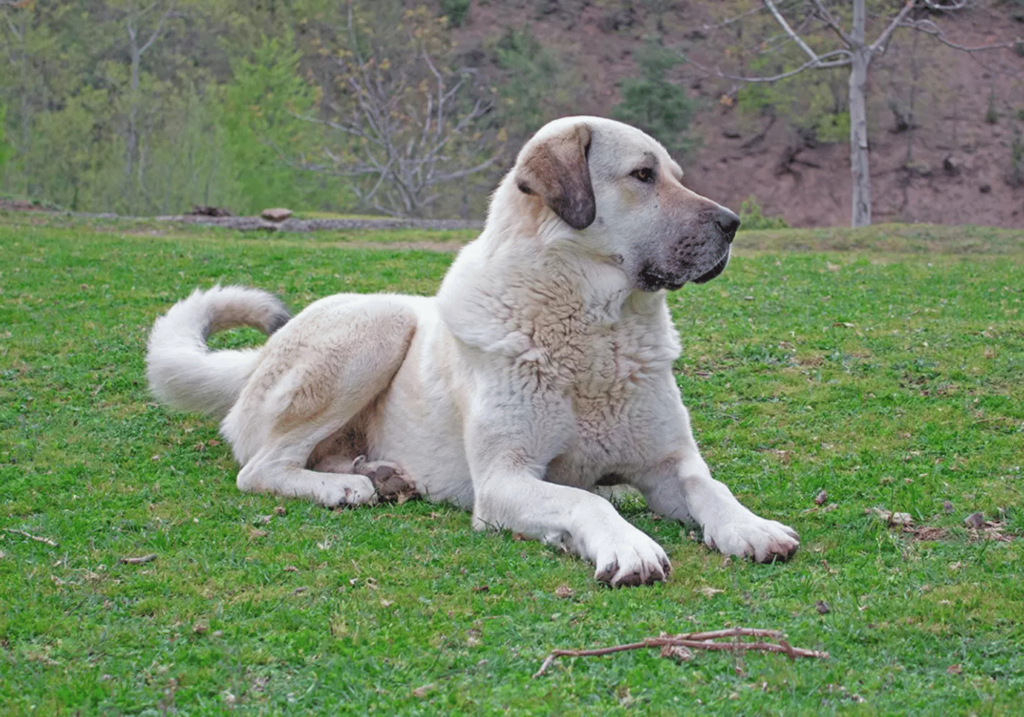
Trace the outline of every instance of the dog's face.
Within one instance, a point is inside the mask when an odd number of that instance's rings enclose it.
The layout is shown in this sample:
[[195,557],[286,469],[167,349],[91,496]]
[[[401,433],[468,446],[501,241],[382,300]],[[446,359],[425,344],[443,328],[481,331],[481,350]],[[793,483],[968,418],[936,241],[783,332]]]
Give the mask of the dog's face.
[[566,226],[570,241],[620,264],[635,288],[645,291],[679,288],[688,282],[703,283],[719,275],[728,263],[730,246],[741,221],[732,211],[683,187],[681,169],[657,141],[637,129],[615,121],[592,117],[576,117],[553,121],[540,130],[521,151],[513,172],[518,189],[541,200]]

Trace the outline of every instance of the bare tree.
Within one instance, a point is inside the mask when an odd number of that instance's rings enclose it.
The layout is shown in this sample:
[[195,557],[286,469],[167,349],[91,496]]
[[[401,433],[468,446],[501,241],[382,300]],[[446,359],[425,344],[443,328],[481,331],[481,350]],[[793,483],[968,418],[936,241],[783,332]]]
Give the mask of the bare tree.
[[[0,28],[0,35],[4,40],[2,44],[11,66],[17,68],[19,107],[20,141],[17,145],[16,150],[26,164],[32,139],[31,130],[30,107],[31,98],[30,85],[30,58],[26,43],[27,33],[32,24],[32,13],[24,12],[10,14],[5,12],[4,17],[5,22]],[[25,10],[28,4],[25,0],[14,0],[0,3],[0,7],[9,7],[19,10]],[[26,184],[24,190],[26,195],[31,194],[31,167],[26,165],[24,173]]]
[[388,215],[423,216],[442,195],[438,187],[488,169],[497,159],[477,125],[479,120],[494,108],[492,95],[473,68],[448,68],[439,58],[445,51],[443,34],[430,31],[433,20],[425,14],[403,13],[401,27],[384,28],[377,24],[363,22],[349,1],[345,23],[337,35],[344,39],[344,47],[333,55],[338,85],[334,101],[323,104],[319,117],[301,117],[340,132],[340,142],[322,149],[329,165],[302,160],[302,166],[313,171],[328,172],[351,179],[351,189],[364,207]]
[[[813,23],[823,24],[836,38],[839,46],[825,52],[815,51],[789,21],[773,0],[762,0],[762,4],[789,40],[796,45],[807,59],[796,68],[773,76],[750,77],[733,75],[715,69],[717,76],[744,82],[776,82],[812,69],[849,67],[848,90],[848,103],[850,115],[850,163],[852,179],[852,227],[871,225],[871,190],[866,102],[866,87],[869,67],[874,58],[884,53],[894,33],[901,28],[910,28],[927,34],[945,45],[964,52],[972,53],[1017,46],[1021,39],[975,47],[964,46],[949,39],[938,24],[929,17],[916,18],[917,12],[950,12],[965,9],[969,0],[904,0],[901,8],[888,17],[883,29],[870,44],[866,38],[867,9],[865,0],[850,0],[852,15],[849,29],[845,28],[840,18],[833,14],[822,0],[814,0],[809,4],[800,2],[801,24],[797,27],[808,27]],[[698,69],[707,70],[691,60]]]
[[144,7],[137,7],[133,1],[129,0],[125,8],[125,24],[129,41],[130,63],[129,92],[126,140],[125,165],[125,180],[130,199],[135,185],[134,174],[138,171],[140,184],[142,176],[142,165],[139,158],[139,138],[138,119],[141,105],[140,86],[140,78],[142,57],[162,35],[165,23],[175,10],[176,0],[170,0],[164,12],[160,15],[148,36],[140,31],[148,16],[161,2],[157,0]]

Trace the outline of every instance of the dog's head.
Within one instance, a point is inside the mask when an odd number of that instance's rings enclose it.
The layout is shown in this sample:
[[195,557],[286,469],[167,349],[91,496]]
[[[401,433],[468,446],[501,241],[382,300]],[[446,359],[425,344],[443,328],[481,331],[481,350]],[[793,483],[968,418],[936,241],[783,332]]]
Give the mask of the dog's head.
[[741,222],[735,213],[681,185],[682,170],[657,141],[636,128],[611,120],[593,117],[569,117],[548,123],[522,148],[511,176],[518,190],[532,198],[539,213],[549,212],[553,220],[561,223],[554,234],[621,265],[635,287],[646,292],[679,288],[688,282],[703,283],[721,274],[728,262],[731,243]]

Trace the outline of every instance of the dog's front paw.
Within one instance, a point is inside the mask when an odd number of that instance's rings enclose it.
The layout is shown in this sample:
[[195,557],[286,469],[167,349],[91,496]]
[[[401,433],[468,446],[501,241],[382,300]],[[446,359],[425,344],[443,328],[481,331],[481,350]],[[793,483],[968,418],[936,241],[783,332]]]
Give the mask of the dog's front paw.
[[728,521],[717,525],[705,525],[703,529],[705,542],[710,548],[718,550],[724,554],[753,559],[758,562],[786,561],[795,554],[799,546],[799,535],[792,529],[776,521],[761,518],[749,511],[745,510]]
[[632,534],[625,536],[620,535],[597,549],[595,578],[613,587],[622,587],[643,585],[666,581],[672,568],[670,562],[662,547],[638,529]]

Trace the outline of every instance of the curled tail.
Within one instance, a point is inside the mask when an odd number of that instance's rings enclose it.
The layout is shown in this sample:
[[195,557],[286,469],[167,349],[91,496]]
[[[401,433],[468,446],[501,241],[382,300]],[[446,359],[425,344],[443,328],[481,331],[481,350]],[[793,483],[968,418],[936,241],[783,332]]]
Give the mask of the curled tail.
[[180,410],[200,412],[223,418],[236,401],[258,361],[259,349],[209,351],[206,342],[207,337],[215,332],[241,326],[249,326],[271,335],[291,318],[283,304],[273,295],[259,290],[235,286],[218,287],[206,291],[196,290],[187,298],[177,303],[163,316],[157,319],[149,337],[147,353],[147,375],[152,393],[163,403]]

